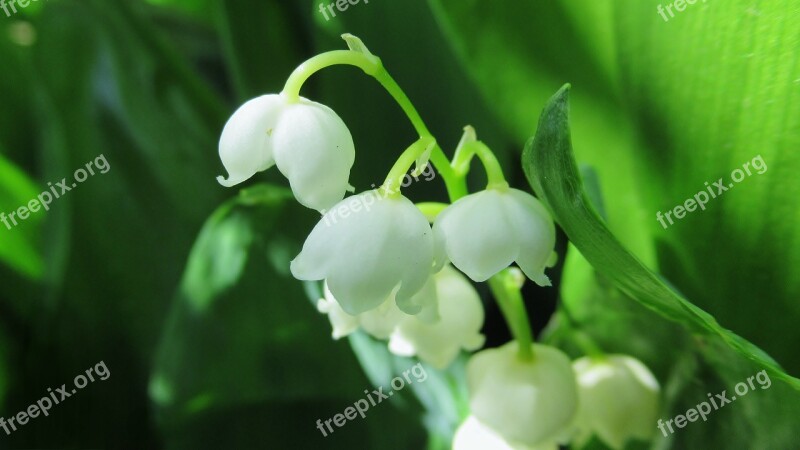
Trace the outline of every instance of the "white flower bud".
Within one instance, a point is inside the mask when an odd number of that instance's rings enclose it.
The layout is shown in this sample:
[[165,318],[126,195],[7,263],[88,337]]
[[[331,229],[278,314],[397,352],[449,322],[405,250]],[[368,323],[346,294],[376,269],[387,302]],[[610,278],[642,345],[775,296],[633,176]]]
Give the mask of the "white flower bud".
[[522,360],[518,354],[518,343],[514,341],[498,348],[481,351],[472,357],[467,366],[467,377],[472,414],[481,422],[497,432],[504,440],[530,446],[543,445],[557,440],[570,425],[577,411],[577,390],[575,376],[569,358],[558,349],[533,343],[533,359],[529,361]]
[[349,198],[330,210],[314,228],[304,244],[302,251],[291,264],[291,270],[294,276],[301,280],[326,280],[331,293],[335,296],[344,311],[351,315],[357,315],[378,307],[397,289],[395,296],[397,306],[407,314],[418,314],[424,307],[415,296],[426,284],[432,272],[433,262],[433,240],[431,228],[426,218],[412,202],[403,196],[383,197],[376,191],[369,191]]
[[655,424],[658,418],[660,387],[658,382],[649,369],[636,359],[623,355],[610,355],[600,358],[583,357],[572,363],[578,379],[580,405],[576,427],[581,431],[594,433],[610,447],[616,449],[622,449],[628,440],[634,438],[646,440],[651,438],[655,430]]
[[339,202],[349,187],[349,174],[355,158],[355,149],[349,130],[336,113],[326,106],[302,98],[296,103],[288,103],[283,95],[269,94],[250,100],[240,107],[227,122],[221,136],[219,150],[222,162],[229,174],[229,178],[218,177],[218,181],[224,186],[229,187],[247,180],[256,173],[275,165],[289,181],[294,194],[298,201],[305,206],[322,211]]
[[450,266],[446,266],[443,270],[434,276],[438,304],[439,320],[432,322],[426,322],[414,316],[409,317],[399,323],[389,342],[389,350],[400,356],[416,356],[421,360],[443,370],[452,363],[462,350],[473,351],[483,346],[485,338],[480,332],[484,322],[484,312],[480,297],[470,282],[461,274]]
[[469,416],[459,427],[455,433],[452,448],[452,450],[558,450],[558,444],[554,442],[535,446],[535,447],[511,443],[507,441],[493,430],[482,423],[473,416]]
[[515,261],[526,276],[541,286],[549,286],[550,282],[544,271],[551,259],[555,244],[555,226],[549,213],[539,201],[531,195],[516,189],[489,189],[461,198],[441,212],[435,222],[433,228],[437,245],[443,248],[445,255],[437,255],[437,263],[447,258],[459,269],[475,281],[483,282]]

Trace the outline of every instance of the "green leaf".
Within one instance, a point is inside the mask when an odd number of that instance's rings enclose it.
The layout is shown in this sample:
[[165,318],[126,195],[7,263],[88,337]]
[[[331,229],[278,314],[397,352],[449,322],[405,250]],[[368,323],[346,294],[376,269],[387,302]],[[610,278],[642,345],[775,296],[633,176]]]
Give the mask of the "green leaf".
[[[738,383],[745,382],[762,370],[716,337],[693,335],[679,324],[668,320],[622,293],[597,272],[571,244],[565,262],[561,287],[562,304],[555,316],[551,319],[543,339],[562,348],[575,358],[585,355],[581,342],[587,334],[605,352],[631,355],[644,362],[654,372],[662,387],[662,407],[659,417],[666,421],[706,400],[708,396],[725,391],[732,395]],[[693,424],[666,438],[654,429],[656,441],[648,448],[702,448],[712,445],[721,448],[755,448],[790,449],[795,447],[795,419],[800,413],[800,397],[792,387],[785,383],[775,381],[766,389],[758,382],[747,398],[738,399],[728,407],[715,411],[706,421]],[[598,442],[582,449],[608,448]]]
[[[665,22],[656,10],[661,0],[617,2],[613,13],[620,73],[630,114],[641,139],[635,155],[648,217],[647,225],[656,239],[661,273],[718,320],[769,352],[794,374],[800,374],[800,356],[795,343],[800,341],[800,277],[800,210],[797,199],[800,192],[800,62],[796,49],[800,38],[800,18],[795,0],[699,2]],[[732,172],[760,154],[769,170],[758,176],[755,171],[733,189],[710,201],[705,210],[693,212],[665,230],[654,217],[657,211],[667,212],[721,177],[728,185]]]
[[624,293],[670,320],[680,323],[695,333],[718,338],[735,350],[742,356],[765,368],[773,375],[800,391],[800,380],[789,375],[767,354],[751,343],[719,325],[713,317],[693,304],[668,286],[659,276],[649,270],[622,246],[601,220],[585,194],[572,151],[568,112],[568,95],[570,86],[566,85],[554,95],[546,105],[540,119],[536,135],[528,143],[523,154],[522,164],[531,185],[539,197],[548,205],[554,216],[571,241],[594,267]]
[[451,448],[452,438],[456,429],[469,413],[466,379],[466,367],[467,357],[463,354],[445,370],[440,370],[411,358],[399,357],[389,351],[386,341],[374,339],[361,330],[348,337],[354,352],[373,385],[389,387],[392,379],[417,364],[423,367],[425,375],[409,386],[422,408],[406,403],[399,404],[404,415],[422,416],[428,431],[429,450]]
[[[329,321],[307,300],[305,287],[289,273],[290,260],[300,251],[300,243],[317,218],[316,214],[297,204],[290,190],[269,185],[256,185],[221,206],[206,222],[192,250],[164,332],[161,338],[149,388],[151,398],[158,407],[161,427],[169,438],[169,448],[196,448],[210,439],[240,448],[253,448],[250,435],[259,434],[264,422],[281,421],[272,431],[280,444],[319,447],[325,439],[337,445],[355,445],[367,435],[375,448],[392,448],[389,440],[394,439],[398,448],[411,447],[418,434],[392,435],[375,431],[379,425],[385,429],[389,423],[405,422],[406,431],[413,426],[413,419],[404,420],[391,406],[385,406],[364,420],[356,420],[326,438],[316,428],[316,420],[333,417],[364,396],[363,389],[370,386],[349,346],[331,339]],[[223,438],[207,435],[207,422],[221,422]],[[255,414],[260,420],[240,420],[246,414]]]
[[[270,399],[308,399],[337,397],[349,387],[349,379],[359,378],[355,361],[341,346],[333,347],[324,318],[306,300],[302,285],[289,274],[289,261],[299,252],[298,235],[310,228],[311,214],[295,204],[290,190],[269,186],[258,186],[245,191],[219,208],[207,221],[193,249],[160,346],[159,355],[150,386],[151,396],[162,409],[179,418],[208,409]],[[281,223],[294,223],[294,231],[281,231]],[[318,383],[320,374],[326,374],[326,383]]]

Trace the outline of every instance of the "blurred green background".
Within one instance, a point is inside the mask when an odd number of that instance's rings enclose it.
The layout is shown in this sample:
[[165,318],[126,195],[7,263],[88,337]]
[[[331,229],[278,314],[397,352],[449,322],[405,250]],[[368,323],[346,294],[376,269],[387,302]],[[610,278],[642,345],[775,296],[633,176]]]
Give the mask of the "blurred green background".
[[[279,91],[291,70],[316,52],[344,48],[340,33],[358,34],[404,88],[448,154],[468,123],[498,154],[515,186],[528,190],[518,159],[546,100],[565,82],[573,83],[572,131],[577,159],[595,170],[608,224],[627,248],[725,326],[761,347],[794,376],[800,375],[800,82],[800,3],[796,0],[734,0],[695,5],[666,23],[656,12],[657,0],[578,1],[370,0],[326,20],[312,1],[155,0],[149,1],[39,0],[11,15],[0,12],[0,211],[9,213],[102,154],[112,167],[108,173],[94,176],[11,230],[0,226],[0,414],[7,419],[102,360],[111,378],[96,382],[8,436],[0,431],[0,448],[220,449],[275,448],[445,448],[464,411],[463,360],[409,392],[323,439],[314,425],[362,397],[363,393],[415,363],[389,356],[382,345],[360,335],[348,341],[332,342],[327,320],[313,309],[314,288],[293,280],[287,267],[318,217],[286,196],[286,182],[273,170],[257,175],[243,196],[214,182],[223,171],[216,148],[222,125],[239,104],[257,95]],[[537,330],[542,331],[559,299],[607,351],[630,353],[650,365],[664,387],[666,419],[760,370],[718,343],[700,338],[625,297],[574,254],[552,274],[557,288],[525,290]],[[360,191],[380,182],[401,150],[416,138],[407,120],[375,82],[353,68],[334,68],[313,77],[302,95],[332,107],[350,127],[358,151],[351,182]],[[800,395],[779,382],[674,435],[636,448],[800,449]],[[760,153],[770,169],[664,231],[654,218]],[[558,313],[541,336],[580,357]],[[487,305],[488,345],[505,343],[509,336],[493,306]],[[437,182],[415,184],[408,192],[415,200],[443,200],[444,188]]]

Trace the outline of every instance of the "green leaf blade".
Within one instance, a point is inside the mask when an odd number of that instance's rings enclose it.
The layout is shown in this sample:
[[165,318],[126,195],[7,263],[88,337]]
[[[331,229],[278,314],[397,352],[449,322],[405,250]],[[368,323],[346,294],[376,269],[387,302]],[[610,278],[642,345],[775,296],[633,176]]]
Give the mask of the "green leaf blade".
[[685,326],[695,333],[716,336],[744,357],[765,368],[773,375],[800,391],[800,380],[789,375],[766,353],[753,344],[721,326],[713,317],[668,287],[660,277],[648,269],[633,255],[624,248],[604,224],[586,196],[573,154],[569,126],[569,108],[568,97],[570,86],[565,84],[548,102],[541,116],[536,136],[529,141],[523,153],[522,164],[528,180],[536,193],[548,206],[571,241],[597,270],[613,282],[620,290],[661,315]]

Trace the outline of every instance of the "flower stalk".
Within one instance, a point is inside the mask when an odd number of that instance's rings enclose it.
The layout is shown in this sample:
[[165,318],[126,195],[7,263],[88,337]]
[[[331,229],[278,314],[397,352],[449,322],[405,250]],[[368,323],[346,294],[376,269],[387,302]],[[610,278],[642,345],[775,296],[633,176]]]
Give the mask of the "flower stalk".
[[506,269],[487,280],[489,286],[512,333],[518,344],[518,356],[521,361],[532,361],[534,357],[532,346],[533,342],[532,333],[529,324],[529,319],[520,290],[519,275],[515,274],[513,269]]

